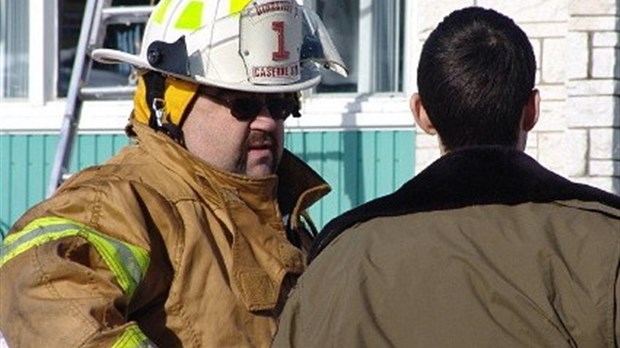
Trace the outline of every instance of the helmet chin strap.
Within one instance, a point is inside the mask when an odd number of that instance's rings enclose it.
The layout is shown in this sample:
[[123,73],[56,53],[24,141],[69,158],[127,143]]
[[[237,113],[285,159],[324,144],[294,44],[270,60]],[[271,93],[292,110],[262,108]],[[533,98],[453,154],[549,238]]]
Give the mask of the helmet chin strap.
[[183,146],[185,146],[183,133],[181,127],[172,123],[168,122],[168,117],[165,113],[165,101],[164,97],[165,87],[165,77],[160,73],[154,71],[150,71],[143,75],[146,88],[146,102],[150,109],[149,126],[155,130],[160,131],[166,134],[176,142]]

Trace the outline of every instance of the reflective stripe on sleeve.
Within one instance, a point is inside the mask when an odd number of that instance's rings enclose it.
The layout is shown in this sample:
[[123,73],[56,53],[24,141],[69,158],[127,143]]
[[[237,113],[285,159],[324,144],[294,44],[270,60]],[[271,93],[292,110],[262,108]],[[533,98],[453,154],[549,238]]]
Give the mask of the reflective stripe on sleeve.
[[4,243],[0,249],[0,267],[16,256],[32,248],[48,242],[71,236],[78,236],[85,239],[93,245],[117,279],[125,294],[131,299],[138,285],[143,278],[150,261],[149,253],[144,249],[106,236],[82,224],[67,219],[56,217],[45,217],[34,220],[22,230],[5,238]]
[[120,338],[114,344],[111,348],[156,348],[156,345],[152,343],[140,329],[136,324],[132,324],[126,328]]

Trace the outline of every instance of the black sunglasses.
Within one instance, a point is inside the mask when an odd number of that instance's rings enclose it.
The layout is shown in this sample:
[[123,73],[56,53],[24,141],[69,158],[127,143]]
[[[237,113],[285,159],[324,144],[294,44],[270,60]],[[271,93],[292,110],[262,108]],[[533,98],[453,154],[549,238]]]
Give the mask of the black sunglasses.
[[199,93],[230,109],[232,115],[237,119],[243,121],[248,121],[254,119],[261,111],[265,106],[273,119],[280,120],[286,120],[291,114],[295,117],[300,117],[300,104],[296,93],[289,93],[273,95],[268,94],[264,94],[264,98],[261,98],[260,94],[239,94],[236,92],[230,92],[200,87]]

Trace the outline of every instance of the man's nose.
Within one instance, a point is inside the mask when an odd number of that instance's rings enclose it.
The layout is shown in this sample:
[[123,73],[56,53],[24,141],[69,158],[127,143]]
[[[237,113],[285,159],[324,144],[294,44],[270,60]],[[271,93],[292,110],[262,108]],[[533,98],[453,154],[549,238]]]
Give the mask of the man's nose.
[[260,112],[255,118],[252,123],[252,127],[258,129],[271,132],[277,128],[278,122],[282,122],[282,121],[274,119],[266,106],[263,106]]

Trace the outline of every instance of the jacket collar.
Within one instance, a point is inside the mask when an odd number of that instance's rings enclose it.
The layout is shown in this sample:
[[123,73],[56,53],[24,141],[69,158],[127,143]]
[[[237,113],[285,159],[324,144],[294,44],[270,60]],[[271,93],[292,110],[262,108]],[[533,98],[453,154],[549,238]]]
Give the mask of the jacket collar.
[[233,287],[238,291],[241,300],[249,311],[267,311],[276,309],[280,300],[282,290],[287,286],[284,282],[287,274],[301,274],[305,268],[305,258],[301,251],[288,242],[281,216],[290,215],[292,229],[299,223],[299,214],[331,190],[326,182],[308,166],[288,151],[284,153],[277,175],[273,175],[262,178],[252,178],[222,171],[210,166],[173,141],[168,136],[139,123],[134,123],[133,129],[141,146],[148,152],[162,165],[181,177],[196,192],[201,196],[212,211],[224,223],[228,225],[233,236],[231,245],[232,261],[228,270]]
[[[280,208],[283,215],[293,214],[297,215],[303,210],[308,208],[332,190],[328,184],[310,167],[285,148],[277,174],[259,178],[254,178],[218,170],[198,158],[163,133],[154,131],[147,126],[138,122],[133,122],[132,126],[139,142],[148,151],[163,165],[182,176],[196,191],[201,192],[201,185],[207,184],[214,179],[222,186],[236,188],[243,187],[243,192],[238,192],[247,197],[257,197],[250,199],[261,201],[272,199],[276,192]],[[206,192],[207,199],[212,202],[220,202],[222,197],[213,197],[217,190]]]
[[369,202],[344,214],[328,223],[315,241],[308,260],[313,259],[325,246],[345,229],[357,223],[367,221],[375,217],[392,216],[422,212],[462,208],[467,206],[495,204],[515,205],[528,202],[542,203],[556,201],[577,200],[587,202],[598,202],[620,209],[620,197],[588,186],[574,183],[544,168],[536,161],[521,151],[512,148],[499,146],[474,147],[453,151],[443,156],[393,193]]

